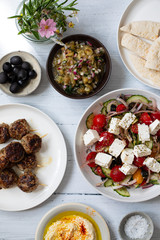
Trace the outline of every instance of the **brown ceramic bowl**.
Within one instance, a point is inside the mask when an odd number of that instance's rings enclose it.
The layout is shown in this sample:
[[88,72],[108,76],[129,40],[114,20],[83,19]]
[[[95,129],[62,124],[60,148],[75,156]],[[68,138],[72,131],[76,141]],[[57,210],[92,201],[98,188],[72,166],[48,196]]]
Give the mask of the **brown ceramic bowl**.
[[61,46],[57,44],[51,49],[47,62],[46,66],[48,77],[52,86],[61,94],[65,96],[66,97],[74,99],[83,99],[91,97],[96,94],[105,86],[109,79],[111,71],[111,61],[110,56],[107,50],[101,42],[94,38],[88,35],[81,34],[77,34],[75,35],[71,35],[62,39],[62,42],[66,43],[72,41],[89,41],[95,48],[103,47],[105,51],[104,55],[105,65],[105,70],[103,75],[97,86],[94,90],[94,91],[90,93],[87,95],[71,94],[67,94],[59,84],[55,81],[53,71],[53,61],[54,57],[57,52],[62,46]]

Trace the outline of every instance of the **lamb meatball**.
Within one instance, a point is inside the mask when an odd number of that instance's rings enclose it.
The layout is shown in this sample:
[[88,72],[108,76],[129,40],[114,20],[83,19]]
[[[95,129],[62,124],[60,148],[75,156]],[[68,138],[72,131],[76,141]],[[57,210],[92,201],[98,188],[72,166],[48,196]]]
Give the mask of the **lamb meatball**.
[[23,174],[19,176],[18,182],[17,184],[19,188],[23,191],[28,193],[33,191],[37,188],[38,184],[38,179],[35,174],[34,174],[30,171],[28,171]]
[[4,148],[5,156],[9,161],[14,163],[17,162],[21,161],[24,157],[25,152],[22,146],[19,142],[12,142],[9,144]]
[[42,140],[39,136],[35,134],[30,133],[26,135],[22,138],[21,143],[24,149],[27,154],[35,153],[39,151],[41,147],[42,141]]
[[37,164],[37,160],[35,155],[33,154],[26,155],[28,154],[26,154],[24,158],[19,162],[17,163],[17,167],[21,170],[23,171],[28,169],[32,170],[32,169],[36,168]]
[[0,124],[0,144],[4,143],[10,138],[9,131],[9,125],[4,123]]
[[4,169],[8,166],[9,162],[7,158],[5,156],[4,148],[0,150],[0,170],[3,170]]
[[8,188],[12,186],[17,182],[18,178],[16,174],[13,169],[4,169],[4,170],[0,172],[0,188]]
[[15,121],[10,125],[9,130],[10,136],[15,139],[19,140],[28,133],[29,133],[30,129],[30,127],[26,120],[24,119],[19,119]]

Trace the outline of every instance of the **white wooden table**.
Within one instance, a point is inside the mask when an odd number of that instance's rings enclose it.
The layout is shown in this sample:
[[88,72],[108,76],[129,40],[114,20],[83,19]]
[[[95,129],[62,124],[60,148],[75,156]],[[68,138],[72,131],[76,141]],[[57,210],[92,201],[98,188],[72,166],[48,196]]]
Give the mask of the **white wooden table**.
[[29,42],[22,37],[17,35],[17,31],[14,20],[8,20],[7,17],[15,14],[15,11],[20,0],[0,0],[0,57],[10,52],[17,50],[23,50],[32,53],[39,61],[42,67],[42,80],[40,86],[32,95],[21,98],[10,97],[0,91],[0,104],[13,103],[22,103],[29,104],[38,108],[47,114],[56,122],[63,134],[67,145],[68,155],[68,163],[64,179],[57,190],[49,199],[39,206],[33,209],[21,212],[10,212],[0,211],[0,240],[33,240],[37,225],[44,214],[53,207],[59,204],[70,202],[78,202],[90,205],[102,214],[108,224],[110,231],[112,240],[119,239],[118,228],[121,218],[128,213],[134,211],[143,211],[149,214],[153,220],[155,228],[154,234],[152,239],[156,240],[160,239],[160,196],[154,199],[143,203],[123,203],[111,200],[97,193],[95,189],[90,186],[83,177],[76,165],[73,153],[74,136],[77,124],[84,110],[96,99],[105,93],[115,89],[131,87],[149,90],[159,95],[160,91],[145,86],[135,79],[125,68],[119,56],[117,48],[117,29],[120,18],[126,7],[132,0],[79,0],[79,10],[80,8],[79,18],[80,22],[76,26],[75,31],[71,29],[67,34],[80,33],[85,33],[93,36],[99,39],[107,48],[111,56],[113,68],[110,80],[106,87],[97,95],[87,100],[73,100],[65,98],[56,92],[49,83],[45,70],[46,61],[50,50],[54,44],[37,44]]

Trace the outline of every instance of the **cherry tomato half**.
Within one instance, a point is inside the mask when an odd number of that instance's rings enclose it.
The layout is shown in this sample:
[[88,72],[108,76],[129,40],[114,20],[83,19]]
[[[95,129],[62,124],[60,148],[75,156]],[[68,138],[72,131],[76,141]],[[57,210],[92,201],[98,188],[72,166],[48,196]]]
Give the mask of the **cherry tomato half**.
[[102,132],[100,135],[100,138],[103,137],[102,143],[103,141],[104,146],[109,146],[113,143],[114,139],[114,135],[112,133],[105,131],[106,132]]
[[93,125],[92,124],[91,129],[95,130],[100,134],[104,131],[102,127],[98,127]]
[[110,176],[113,180],[114,182],[118,182],[122,181],[125,177],[125,174],[124,174],[118,169],[122,167],[120,165],[116,165],[118,166],[113,167],[111,171]]
[[96,173],[102,178],[106,178],[106,176],[104,175],[100,166],[99,165],[96,169]]
[[[90,152],[87,156],[86,159],[86,161],[91,163],[88,163],[88,165],[89,167],[95,167],[98,166],[95,164],[95,158],[97,154],[97,152]],[[91,162],[90,162],[91,161]]]
[[94,116],[96,117],[93,118],[93,125],[97,127],[102,127],[103,128],[105,126],[106,122],[106,116],[102,114],[98,114]]
[[134,165],[140,168],[141,167],[143,166],[143,162],[145,161],[145,157],[137,157],[139,158],[135,158],[133,162]]
[[127,107],[123,104],[119,104],[116,109],[116,112],[120,112],[125,110],[126,108]]
[[149,114],[147,113],[142,113],[140,117],[140,123],[145,123],[146,125],[150,125],[152,122],[152,120]]
[[136,123],[137,124],[133,124],[131,127],[131,131],[136,134],[138,134],[138,124]]
[[160,112],[154,112],[156,113],[151,113],[151,118],[154,122],[156,119],[160,120]]

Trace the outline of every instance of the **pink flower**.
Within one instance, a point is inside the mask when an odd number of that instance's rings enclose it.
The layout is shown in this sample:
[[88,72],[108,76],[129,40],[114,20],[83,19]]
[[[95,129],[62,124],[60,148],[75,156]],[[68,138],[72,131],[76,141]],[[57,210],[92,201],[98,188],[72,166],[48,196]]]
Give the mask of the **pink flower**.
[[43,18],[40,23],[40,27],[38,31],[41,37],[51,38],[49,37],[52,36],[53,36],[56,30],[57,30],[55,26],[56,26],[56,23],[52,20],[54,19],[47,19],[46,22]]

